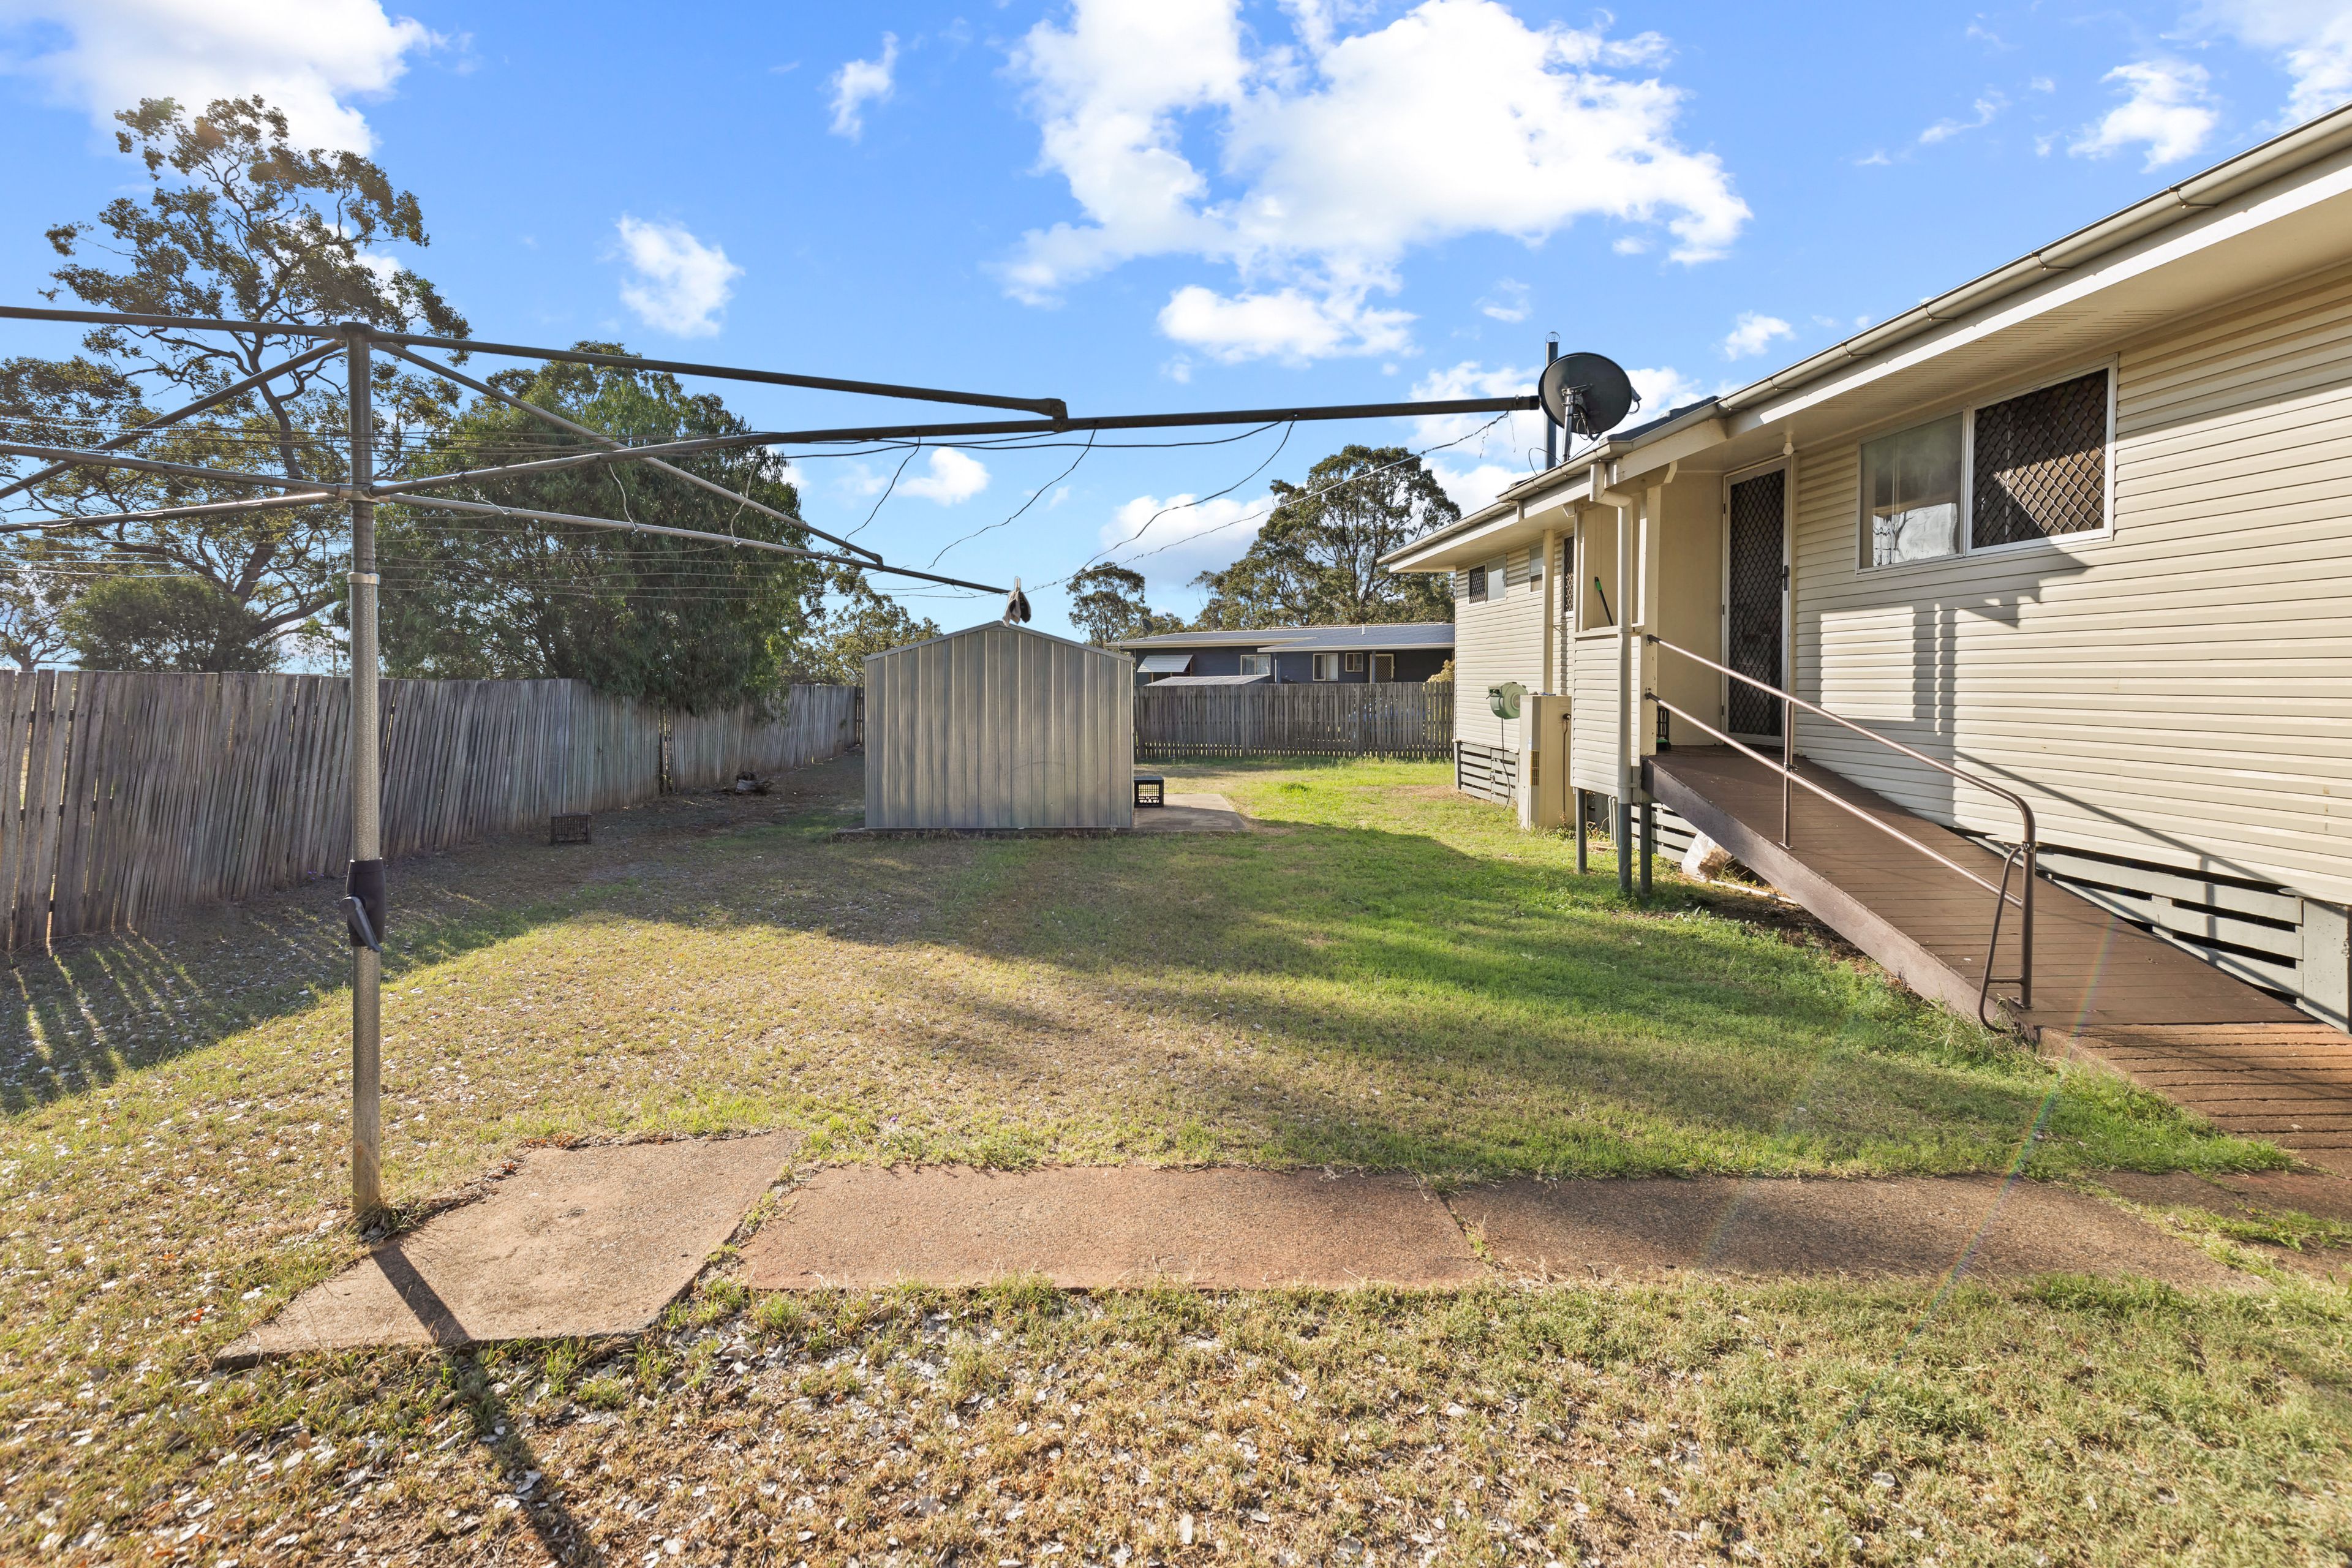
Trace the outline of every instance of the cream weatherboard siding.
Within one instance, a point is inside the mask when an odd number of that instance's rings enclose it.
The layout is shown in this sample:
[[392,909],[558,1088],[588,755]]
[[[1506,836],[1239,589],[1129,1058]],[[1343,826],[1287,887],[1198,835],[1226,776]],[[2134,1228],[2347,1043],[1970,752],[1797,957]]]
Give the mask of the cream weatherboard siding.
[[[2033,802],[2045,841],[2273,884],[2339,903],[2352,901],[2352,269],[2135,341],[2116,355],[2113,535],[1867,573],[1858,569],[1857,445],[1800,450],[1796,468],[1795,666],[1801,693],[1908,743],[2019,788]],[[1815,721],[1799,729],[1808,755],[1926,814],[1992,834],[2013,834],[2016,815],[1998,801]],[[2090,367],[2052,363],[2052,375]]]
[[1453,574],[1455,605],[1455,739],[1475,744],[1517,749],[1519,721],[1497,720],[1488,706],[1488,688],[1515,680],[1533,690],[1541,690],[1544,595],[1540,579],[1534,573],[1541,550],[1516,550],[1507,554],[1506,592],[1502,598],[1478,604],[1469,601],[1467,571]]

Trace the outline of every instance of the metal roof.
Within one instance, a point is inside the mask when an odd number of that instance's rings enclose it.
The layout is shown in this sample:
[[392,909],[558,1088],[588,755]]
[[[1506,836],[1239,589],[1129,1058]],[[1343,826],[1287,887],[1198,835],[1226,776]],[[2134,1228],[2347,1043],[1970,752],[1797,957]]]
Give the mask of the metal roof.
[[1452,622],[1381,624],[1180,632],[1119,640],[1114,647],[1128,650],[1220,647],[1267,648],[1287,652],[1444,647],[1454,646],[1454,627]]
[[1151,689],[1169,687],[1235,686],[1269,682],[1272,677],[1264,673],[1244,675],[1192,676],[1170,676],[1150,683]]
[[1519,498],[1559,488],[1597,463],[1615,460],[1695,416],[1731,415],[1903,345],[2054,278],[2073,273],[2166,229],[2192,221],[2231,200],[2352,147],[2352,104],[2334,110],[1932,299],[1748,384],[1671,412],[1660,419],[1611,434],[1552,468],[1509,486],[1494,502],[1381,557],[1384,565],[1511,514]]
[[1148,653],[1138,660],[1137,669],[1144,673],[1175,675],[1189,670],[1194,657],[1189,653],[1172,652]]

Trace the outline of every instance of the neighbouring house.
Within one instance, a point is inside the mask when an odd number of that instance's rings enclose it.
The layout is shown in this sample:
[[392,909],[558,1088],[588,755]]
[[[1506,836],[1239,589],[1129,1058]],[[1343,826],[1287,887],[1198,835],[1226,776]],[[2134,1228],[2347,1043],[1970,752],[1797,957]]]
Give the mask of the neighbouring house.
[[[1613,435],[1383,561],[1390,571],[1451,574],[1455,602],[1457,780],[1517,798],[1524,822],[1602,821],[1623,845],[1644,813],[1769,857],[1778,849],[1783,750],[1802,777],[1926,842],[2013,845],[2026,836],[2011,795],[2029,807],[2045,879],[2342,1028],[2352,999],[2347,911],[2352,890],[2352,107],[2324,117],[1750,384]],[[1838,891],[1836,868],[1788,862],[1807,902],[1859,942],[1883,909]],[[1888,858],[1906,850],[1858,820],[1848,837]]]
[[1214,684],[1340,682],[1426,682],[1453,657],[1455,628],[1451,623],[1399,623],[1380,625],[1179,632],[1121,640],[1115,647],[1136,656],[1139,679],[1150,683]]

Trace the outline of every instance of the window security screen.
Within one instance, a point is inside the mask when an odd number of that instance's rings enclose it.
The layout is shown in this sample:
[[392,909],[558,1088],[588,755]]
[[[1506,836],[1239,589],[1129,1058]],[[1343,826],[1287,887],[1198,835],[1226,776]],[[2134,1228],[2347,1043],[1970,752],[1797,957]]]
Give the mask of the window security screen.
[[1979,409],[1974,417],[1971,547],[1982,548],[2100,529],[2105,523],[2108,374],[2105,369]]

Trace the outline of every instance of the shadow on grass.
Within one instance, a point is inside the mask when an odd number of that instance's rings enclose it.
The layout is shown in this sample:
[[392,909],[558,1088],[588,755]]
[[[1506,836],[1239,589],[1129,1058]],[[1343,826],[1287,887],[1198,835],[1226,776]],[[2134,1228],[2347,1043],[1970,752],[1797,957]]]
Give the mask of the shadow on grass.
[[[814,931],[848,945],[919,1008],[976,1017],[987,1039],[920,1039],[1000,1086],[1062,1066],[1058,1047],[1086,1026],[1002,991],[974,995],[919,960],[942,947],[990,963],[1040,963],[1110,1008],[1156,1012],[1194,1032],[1173,1054],[1135,1041],[1132,1070],[1182,1092],[1150,1100],[1152,1114],[1267,1130],[1249,1158],[1456,1174],[1804,1169],[1981,1170],[2005,1164],[2042,1114],[2053,1078],[1974,1026],[1908,995],[1873,972],[1708,912],[1716,899],[1668,882],[1647,911],[1622,906],[1605,872],[1583,877],[1515,847],[1481,856],[1424,833],[1300,820],[1265,834],[1092,839],[828,842],[845,790],[808,816],[727,837],[645,835],[564,863],[514,847],[457,857],[419,914],[394,931],[388,982],[553,923],[604,917],[689,928]],[[44,961],[54,972],[28,984],[20,965],[8,1035],[52,1042],[38,1079],[16,1075],[0,1054],[0,1099],[11,1111],[96,1086],[284,1013],[312,1007],[341,984],[344,953],[322,919],[289,908],[249,924],[248,942],[300,972],[278,990],[239,985],[234,967],[128,937],[87,943]],[[2206,1137],[2160,1102],[2067,1083],[2043,1125],[2083,1163],[2214,1167],[2248,1163],[2248,1145]],[[1234,1158],[1233,1142],[1178,1125],[1165,1153]],[[110,1010],[172,1024],[137,1037],[89,1026]],[[1198,1045],[1240,1026],[1266,1048],[1237,1054]],[[1433,799],[1433,821],[1477,824],[1471,807]],[[659,963],[651,948],[617,961]]]
[[[346,994],[351,972],[338,882],[319,879],[230,906],[174,911],[149,931],[72,937],[49,951],[0,955],[0,1114],[12,1115],[110,1086],[125,1075],[168,1063],[274,1019],[306,1012]],[[814,776],[774,805],[718,807],[714,803],[673,796],[638,820],[600,825],[595,845],[552,849],[532,836],[418,856],[391,867],[392,922],[385,935],[383,984],[387,992],[415,973],[582,915],[691,868],[724,835],[765,827],[816,840],[837,823],[845,778],[854,787],[856,775],[835,765],[804,771]]]

